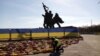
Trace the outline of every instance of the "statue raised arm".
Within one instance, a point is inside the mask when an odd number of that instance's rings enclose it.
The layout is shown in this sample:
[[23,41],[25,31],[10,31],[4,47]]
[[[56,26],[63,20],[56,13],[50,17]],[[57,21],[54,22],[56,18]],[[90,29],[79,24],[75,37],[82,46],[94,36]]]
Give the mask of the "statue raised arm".
[[49,8],[45,5],[44,4],[43,2],[42,5],[43,3],[43,7],[46,13],[48,13]]

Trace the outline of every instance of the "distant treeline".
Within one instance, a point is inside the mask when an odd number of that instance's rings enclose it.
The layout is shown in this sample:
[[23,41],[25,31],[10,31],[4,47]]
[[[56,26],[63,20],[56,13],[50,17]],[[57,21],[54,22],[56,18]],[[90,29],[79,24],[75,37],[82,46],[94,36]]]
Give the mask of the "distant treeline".
[[93,25],[91,26],[79,27],[79,32],[83,34],[100,34],[100,25]]

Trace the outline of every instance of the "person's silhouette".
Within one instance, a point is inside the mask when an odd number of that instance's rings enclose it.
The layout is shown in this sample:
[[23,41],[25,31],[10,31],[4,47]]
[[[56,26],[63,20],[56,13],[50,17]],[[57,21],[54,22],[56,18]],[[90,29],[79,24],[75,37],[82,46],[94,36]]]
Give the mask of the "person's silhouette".
[[64,23],[64,21],[59,17],[58,13],[56,13],[53,19],[54,24],[52,25],[56,24],[60,27],[61,27],[59,23]]
[[47,24],[48,28],[52,28],[52,18],[53,16],[52,11],[49,11],[48,16],[47,14],[48,21],[47,19],[48,22],[48,26]]
[[45,5],[44,5],[42,2],[45,13],[45,15],[42,14],[42,15],[44,18],[44,23],[43,24],[44,28],[52,28],[52,23],[51,25],[52,21],[52,15],[53,17],[52,11],[49,11],[48,13],[49,8]]

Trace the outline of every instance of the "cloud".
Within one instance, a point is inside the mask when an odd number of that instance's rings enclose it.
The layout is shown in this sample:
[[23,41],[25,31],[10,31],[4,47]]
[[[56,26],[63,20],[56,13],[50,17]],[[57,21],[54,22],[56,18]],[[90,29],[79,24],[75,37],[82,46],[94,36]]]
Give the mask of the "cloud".
[[64,21],[65,23],[62,24],[62,26],[78,26],[76,27],[83,26],[90,26],[91,25],[91,21],[92,19],[92,24],[95,25],[96,24],[100,24],[100,18],[96,17],[80,17],[68,16],[61,16],[61,17]]
[[[39,17],[31,16],[22,16],[20,17],[14,18],[14,19],[13,18],[9,18],[5,20],[4,19],[1,25],[0,23],[0,28],[34,28],[43,27],[42,22],[43,24],[43,18]],[[12,19],[14,20],[8,20],[11,19]]]
[[23,28],[31,28],[42,27],[43,19],[43,17],[41,20],[41,17],[30,16],[24,17],[26,16],[22,17],[19,17],[19,23],[17,25],[21,24],[19,25]]
[[[21,1],[18,1],[16,0],[16,1],[7,1],[7,2],[6,1],[4,2],[4,7],[9,7],[10,9],[13,10],[13,8],[15,8],[16,7],[17,9],[20,9],[20,10],[26,10],[26,11],[35,12],[34,8],[35,6],[32,3],[28,3],[28,1],[26,2],[23,1],[23,3]],[[28,3],[28,4],[27,3]],[[34,7],[33,7],[34,6]]]
[[[1,18],[0,23],[0,28],[30,28],[43,27],[42,22],[43,24],[43,16],[42,18],[41,14],[44,13],[42,6],[41,2],[42,4],[42,1],[40,0],[35,1],[33,0],[29,1],[27,0],[23,1],[19,0],[14,1],[12,0],[8,0],[10,1],[5,1],[5,3],[2,3],[5,5],[2,7],[5,7],[5,11],[8,11],[6,12],[5,12],[4,16],[0,17]],[[93,3],[94,3],[93,1],[89,2],[86,0],[79,0],[81,1],[77,0],[47,0],[43,2],[45,2],[45,3],[50,9],[51,11],[52,9],[54,15],[56,12],[59,13],[60,17],[65,21],[65,23],[60,25],[65,26],[72,26],[70,25],[79,26],[86,25],[90,25],[90,24],[91,21],[89,20],[93,19],[93,23],[95,24],[99,24],[100,20],[97,20],[100,19],[100,18],[98,15],[99,15],[99,7],[97,11],[97,9]],[[97,15],[98,16],[98,18],[95,18],[97,17],[93,15]],[[94,12],[98,12],[98,14],[96,13]],[[94,5],[91,5],[92,4]]]
[[98,1],[97,4],[100,4],[100,1]]
[[86,7],[85,9],[82,3],[81,5],[82,1],[72,0],[50,0],[50,1],[52,5],[52,7],[49,7],[54,11],[52,12],[57,12],[61,14],[61,15],[68,16],[77,16],[81,17],[82,16],[83,17],[84,16],[88,17],[86,16],[91,16],[91,13],[88,11],[87,11]]
[[70,0],[49,0],[50,2],[58,5],[64,5],[70,2]]

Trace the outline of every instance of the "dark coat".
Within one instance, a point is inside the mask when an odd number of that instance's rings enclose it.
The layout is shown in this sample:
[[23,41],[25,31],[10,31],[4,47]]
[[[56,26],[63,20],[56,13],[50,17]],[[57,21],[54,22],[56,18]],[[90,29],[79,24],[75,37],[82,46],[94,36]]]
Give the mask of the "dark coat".
[[60,18],[58,14],[56,13],[55,17],[53,19],[55,23],[64,23],[64,21]]

